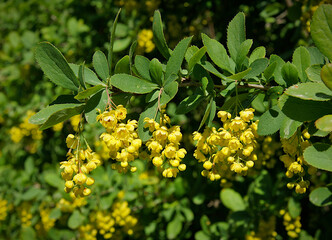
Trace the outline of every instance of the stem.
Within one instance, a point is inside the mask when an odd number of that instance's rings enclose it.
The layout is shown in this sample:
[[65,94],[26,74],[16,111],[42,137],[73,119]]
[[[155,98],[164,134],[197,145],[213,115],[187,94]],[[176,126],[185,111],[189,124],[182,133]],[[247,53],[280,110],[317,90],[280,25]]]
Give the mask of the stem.
[[[265,86],[258,84],[245,84],[243,85],[237,85],[237,88],[251,88],[258,89],[266,91],[272,87],[266,86]],[[201,83],[197,82],[190,82],[186,83],[181,83],[180,82],[179,87],[185,87],[198,86],[196,87],[202,86]],[[214,85],[215,88],[224,89],[227,87],[223,85]]]

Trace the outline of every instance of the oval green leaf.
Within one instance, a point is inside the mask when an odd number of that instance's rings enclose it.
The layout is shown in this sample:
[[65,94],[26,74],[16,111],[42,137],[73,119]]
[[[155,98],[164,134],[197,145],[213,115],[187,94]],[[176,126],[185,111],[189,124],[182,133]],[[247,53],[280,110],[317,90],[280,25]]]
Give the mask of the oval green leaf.
[[53,82],[58,85],[71,90],[76,91],[78,90],[79,83],[77,78],[68,64],[65,58],[57,48],[51,44],[47,42],[43,42],[38,44],[35,54],[36,59],[46,76]]
[[138,94],[143,94],[151,92],[153,90],[158,88],[158,85],[156,84],[143,79],[138,78],[127,74],[116,74],[111,77],[111,84],[121,90],[125,92],[137,93]]
[[304,154],[304,159],[306,162],[314,167],[324,170],[328,171],[332,171],[332,146],[328,144],[322,143],[316,143],[311,146],[305,149]]

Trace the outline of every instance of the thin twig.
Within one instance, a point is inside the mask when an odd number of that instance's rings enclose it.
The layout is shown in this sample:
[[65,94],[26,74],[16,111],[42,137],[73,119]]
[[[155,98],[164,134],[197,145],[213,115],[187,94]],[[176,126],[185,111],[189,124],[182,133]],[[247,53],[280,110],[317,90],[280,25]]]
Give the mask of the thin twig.
[[[238,88],[253,88],[262,90],[266,91],[270,88],[269,86],[265,86],[257,84],[246,84],[242,85],[237,85]],[[201,83],[197,82],[188,82],[184,83],[180,83],[179,86],[180,87],[190,87],[195,86],[197,87],[202,86]],[[228,86],[220,85],[214,85],[215,88],[224,89]]]

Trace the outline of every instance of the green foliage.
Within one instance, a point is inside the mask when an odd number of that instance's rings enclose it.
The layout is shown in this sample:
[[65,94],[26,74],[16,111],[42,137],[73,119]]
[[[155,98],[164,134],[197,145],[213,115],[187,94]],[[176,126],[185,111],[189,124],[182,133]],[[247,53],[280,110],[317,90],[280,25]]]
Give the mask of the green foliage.
[[35,57],[45,74],[49,77],[51,81],[58,85],[72,90],[77,92],[79,84],[78,80],[69,66],[67,62],[59,50],[55,48],[52,44],[45,42],[40,43],[36,49],[36,53]]
[[311,165],[317,168],[322,169],[328,171],[332,171],[332,149],[331,145],[323,143],[316,143],[304,150],[304,159]]
[[332,6],[327,4],[322,4],[317,10],[313,16],[311,27],[311,35],[316,45],[324,55],[328,57],[331,61],[332,57],[332,44],[331,46],[332,38],[332,28],[331,30],[332,23],[332,19],[331,14],[332,10]]
[[[39,0],[30,0],[16,5],[13,0],[0,4],[3,9],[0,46],[1,88],[0,101],[0,133],[0,198],[8,201],[8,214],[0,224],[0,239],[68,239],[83,238],[82,227],[93,223],[93,215],[99,210],[114,215],[116,203],[127,202],[131,215],[139,221],[132,234],[124,227],[115,226],[114,238],[147,239],[244,239],[250,236],[266,240],[273,235],[259,235],[265,223],[273,223],[265,229],[276,230],[276,239],[289,239],[282,225],[283,219],[276,213],[285,209],[292,218],[301,217],[302,229],[298,239],[327,239],[332,234],[328,224],[331,220],[330,210],[326,208],[319,212],[309,201],[316,206],[327,206],[331,204],[330,184],[331,180],[331,121],[332,107],[330,50],[330,5],[322,4],[315,13],[311,27],[311,34],[316,47],[309,47],[308,30],[299,39],[300,27],[314,3],[294,3],[292,7],[273,1],[254,1],[251,7],[242,2],[239,8],[232,4],[232,11],[224,9],[225,3],[195,0],[187,4],[171,2],[153,13],[160,1],[145,1],[57,1],[46,4]],[[112,170],[109,154],[98,139],[103,130],[96,122],[97,114],[120,104],[128,109],[128,119],[138,119],[138,134],[144,145],[152,136],[144,122],[146,116],[159,122],[164,106],[172,125],[180,125],[187,157],[183,160],[188,170],[179,173],[174,181],[161,178],[159,172],[152,170],[151,165],[140,156],[133,162],[138,172],[121,175]],[[254,134],[259,147],[253,170],[246,175],[224,174],[219,182],[211,182],[201,178],[202,166],[193,160],[193,147],[192,132],[208,127],[218,129],[226,126],[216,118],[218,110],[228,110],[234,118],[242,110],[250,107],[255,109],[255,120],[259,120],[257,132],[260,136],[272,135],[261,139]],[[95,180],[91,196],[79,206],[63,192],[64,184],[60,177],[58,163],[66,160],[65,138],[69,133],[80,135],[103,162],[92,175]],[[284,164],[278,160],[282,150],[271,145],[297,136],[303,141],[307,129],[310,135],[304,154],[304,173],[318,167],[318,173],[300,175],[301,179],[309,181],[311,185],[301,197],[286,188],[286,184],[297,180],[284,178]],[[41,125],[41,139],[25,130],[27,109],[38,109],[47,106],[29,119],[30,123]],[[144,52],[142,47],[147,41],[140,33],[151,28],[157,51]],[[29,226],[24,227],[20,208],[26,203],[31,205],[28,211],[33,216]],[[50,230],[43,232],[43,207],[48,210],[49,222],[56,221]],[[44,80],[33,58],[34,46],[36,60],[44,73],[53,83]],[[95,237],[102,240],[103,234],[99,231]],[[223,20],[232,18],[236,14],[226,29],[227,23]],[[68,200],[70,211],[62,204]],[[256,39],[246,39],[246,33]],[[116,9],[122,4],[122,13]],[[137,35],[137,40],[128,48]],[[202,8],[205,13],[197,13]],[[22,139],[16,142],[21,133]],[[153,23],[149,22],[153,14]]]

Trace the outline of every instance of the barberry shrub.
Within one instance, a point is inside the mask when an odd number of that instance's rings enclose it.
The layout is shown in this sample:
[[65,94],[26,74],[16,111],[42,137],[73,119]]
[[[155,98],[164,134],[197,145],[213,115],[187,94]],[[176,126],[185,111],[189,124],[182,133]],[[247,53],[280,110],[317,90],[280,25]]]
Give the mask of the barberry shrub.
[[[103,161],[91,148],[84,136],[85,125],[101,124],[105,131],[100,134],[100,141],[106,148],[111,168],[121,173],[135,173],[140,165],[135,165],[135,160],[151,161],[164,178],[174,178],[186,171],[194,158],[202,164],[203,170],[198,173],[212,181],[219,181],[222,186],[231,179],[257,176],[248,190],[250,198],[246,199],[230,188],[224,188],[220,195],[221,202],[231,211],[229,223],[210,226],[212,222],[204,215],[201,219],[202,231],[196,233],[196,239],[209,239],[215,236],[217,227],[227,236],[237,236],[232,227],[242,229],[247,239],[274,239],[278,236],[275,217],[279,209],[262,206],[259,210],[250,208],[254,201],[263,199],[264,191],[269,198],[273,198],[266,183],[270,181],[265,165],[273,167],[261,153],[271,154],[264,146],[277,136],[281,143],[280,159],[286,169],[285,173],[288,183],[284,188],[295,189],[295,194],[305,194],[310,192],[310,201],[317,206],[331,205],[332,194],[328,185],[319,187],[312,191],[308,188],[317,176],[317,172],[332,171],[332,149],[331,145],[332,119],[332,46],[331,27],[332,5],[323,4],[315,11],[310,29],[315,46],[308,48],[302,46],[295,49],[290,63],[275,55],[266,56],[266,49],[261,46],[251,50],[254,40],[246,38],[244,13],[237,14],[228,25],[226,49],[223,44],[205,34],[201,35],[203,47],[191,45],[192,37],[183,38],[173,50],[169,48],[163,34],[163,27],[159,10],[154,13],[152,31],[144,30],[139,34],[138,43],[133,42],[127,55],[115,63],[113,55],[114,37],[119,14],[113,23],[107,57],[102,51],[96,51],[92,58],[93,71],[84,64],[69,64],[59,50],[49,42],[42,42],[36,47],[35,57],[46,76],[54,83],[71,91],[73,95],[57,96],[57,100],[30,118],[30,123],[41,125],[39,131],[25,120],[20,129],[12,128],[11,133],[13,141],[20,142],[23,138],[42,139],[41,131],[49,128],[62,129],[61,123],[79,114],[74,135],[70,134],[65,141],[68,147],[67,160],[60,162],[61,175],[65,182],[65,190],[75,201],[91,194],[90,186],[94,185],[95,179],[90,176]],[[82,213],[74,208],[68,222],[71,228],[78,228],[81,238],[93,239],[99,234],[106,239],[117,236],[121,230],[131,237],[138,221],[131,213],[127,201],[119,200],[113,204],[113,213],[100,210],[90,213],[90,223],[79,226],[74,223],[82,218]],[[180,126],[172,124],[172,120],[166,113],[166,107],[178,94],[181,89],[192,89],[192,94],[181,101],[176,107],[176,114],[190,114],[204,106],[204,113],[195,133],[182,133]],[[287,209],[279,211],[289,238],[298,238],[301,231],[300,210],[294,196],[289,198]],[[162,216],[167,222],[167,237],[173,239],[179,236],[185,221],[192,221],[192,212],[175,207],[171,214]],[[256,210],[263,214],[256,217],[256,227],[249,225],[244,229],[236,223],[234,214],[245,210],[250,211]],[[48,205],[40,205],[40,222],[35,226],[41,233],[49,230],[55,223],[51,220]],[[145,101],[137,119],[129,119],[129,99],[134,95],[142,95]],[[22,225],[30,227],[32,218],[30,202],[25,202],[18,209]],[[195,148],[193,157],[188,157],[188,151],[180,145],[184,134],[192,135],[190,144]],[[155,46],[162,57],[150,59],[134,53],[137,45],[140,52],[151,52]],[[1,199],[2,209],[1,221],[7,217],[8,202]],[[262,136],[269,140],[258,140]],[[244,220],[249,216],[237,217]],[[107,159],[103,164],[109,164]]]

